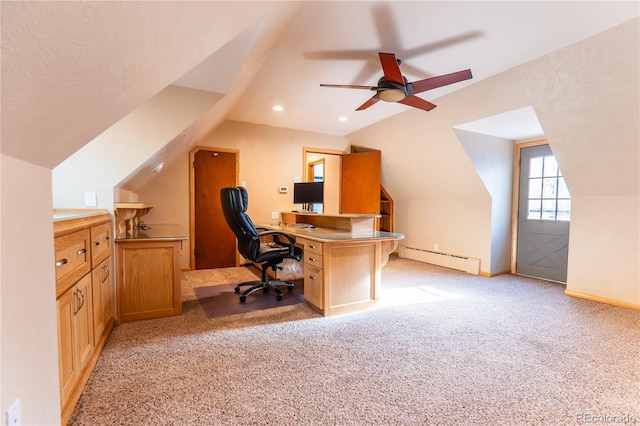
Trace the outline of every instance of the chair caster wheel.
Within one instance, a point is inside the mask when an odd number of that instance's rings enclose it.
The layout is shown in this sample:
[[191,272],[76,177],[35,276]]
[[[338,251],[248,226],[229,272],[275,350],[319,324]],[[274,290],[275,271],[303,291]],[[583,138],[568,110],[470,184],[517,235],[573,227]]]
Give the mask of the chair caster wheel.
[[234,289],[235,293],[239,293],[240,291],[240,287],[238,286],[237,285]]
[[246,296],[240,296],[240,302],[243,303],[245,302],[246,298]]
[[263,293],[268,293],[269,291],[270,290],[266,287],[263,288]]
[[278,294],[276,297],[276,298],[278,301],[282,300],[283,296],[282,294]]
[[289,286],[288,289],[289,292],[292,292],[293,290],[293,286]]

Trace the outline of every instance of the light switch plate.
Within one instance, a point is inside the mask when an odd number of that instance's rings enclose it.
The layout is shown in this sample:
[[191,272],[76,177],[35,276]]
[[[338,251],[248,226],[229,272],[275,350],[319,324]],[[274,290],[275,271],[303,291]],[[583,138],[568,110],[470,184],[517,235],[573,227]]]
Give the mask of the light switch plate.
[[6,415],[7,417],[7,425],[12,426],[21,424],[21,416],[20,399],[18,398],[7,411]]
[[85,201],[85,207],[97,207],[97,196],[96,192],[86,192],[84,193]]

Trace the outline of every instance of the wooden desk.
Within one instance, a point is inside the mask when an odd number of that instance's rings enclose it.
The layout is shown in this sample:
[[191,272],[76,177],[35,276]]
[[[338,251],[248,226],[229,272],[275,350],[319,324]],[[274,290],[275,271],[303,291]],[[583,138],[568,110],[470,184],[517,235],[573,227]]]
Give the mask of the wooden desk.
[[304,223],[313,225],[319,228],[326,228],[351,232],[372,231],[376,231],[376,220],[382,216],[378,214],[317,214],[309,213],[281,212],[282,225],[287,225],[299,223]]
[[[380,295],[381,268],[387,263],[389,255],[396,249],[399,241],[405,237],[401,233],[377,232],[373,230],[350,232],[342,229],[317,227],[313,229],[302,229],[284,225],[278,228],[262,225],[260,226],[281,230],[294,236],[297,244],[303,246],[304,256],[300,273],[304,278],[304,295],[307,302],[326,316],[362,310],[373,306]],[[323,222],[330,223],[331,218],[321,215],[304,215],[314,217],[317,223]],[[347,215],[361,220],[368,216],[372,219],[374,228],[376,215]],[[330,215],[343,225],[347,218]],[[299,222],[310,223],[306,217]]]

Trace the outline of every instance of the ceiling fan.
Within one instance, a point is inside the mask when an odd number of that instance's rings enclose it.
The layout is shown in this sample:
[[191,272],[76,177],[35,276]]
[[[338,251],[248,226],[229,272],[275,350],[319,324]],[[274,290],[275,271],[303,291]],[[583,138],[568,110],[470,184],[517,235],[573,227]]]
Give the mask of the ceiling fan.
[[414,95],[415,94],[472,78],[472,74],[470,69],[465,70],[443,75],[410,82],[402,74],[399,66],[401,61],[395,57],[395,54],[379,52],[378,54],[382,67],[384,76],[379,79],[377,86],[352,85],[320,84],[320,86],[325,87],[360,89],[376,91],[376,94],[355,110],[359,111],[366,109],[381,100],[388,102],[396,102],[427,111],[436,107],[436,105]]

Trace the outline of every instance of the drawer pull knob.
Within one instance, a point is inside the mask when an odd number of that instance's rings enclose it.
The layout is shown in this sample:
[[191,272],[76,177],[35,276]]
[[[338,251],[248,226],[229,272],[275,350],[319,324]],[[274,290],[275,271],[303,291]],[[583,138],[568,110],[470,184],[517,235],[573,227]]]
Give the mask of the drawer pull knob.
[[316,277],[311,275],[310,274],[309,279],[314,280],[316,280]]
[[317,246],[313,245],[309,245],[310,248],[313,249],[317,248]]
[[313,262],[315,262],[318,260],[316,258],[310,257],[309,260]]
[[66,259],[64,259],[60,261],[57,261],[55,265],[57,266],[55,267],[59,267],[68,263],[68,260]]
[[110,239],[109,236],[105,236],[103,239],[104,241],[108,241]]
[[99,246],[100,244],[100,242],[96,241],[94,244],[94,246]]
[[81,249],[77,251],[77,255],[81,255],[86,253],[86,249],[82,248],[84,249]]

